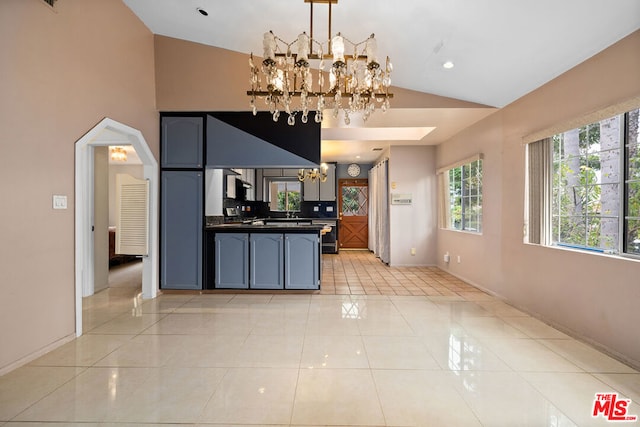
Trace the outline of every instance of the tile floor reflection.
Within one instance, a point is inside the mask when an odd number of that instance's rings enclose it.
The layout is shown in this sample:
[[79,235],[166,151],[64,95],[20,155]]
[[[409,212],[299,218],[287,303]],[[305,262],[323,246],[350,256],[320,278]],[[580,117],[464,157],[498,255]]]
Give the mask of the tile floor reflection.
[[[83,301],[85,335],[0,378],[0,426],[48,426],[229,425],[322,426],[327,425],[392,426],[570,426],[611,425],[603,418],[591,417],[595,392],[616,392],[632,401],[629,414],[640,415],[640,373],[631,368],[439,270],[377,267],[372,256],[345,253],[331,263],[341,266],[332,273],[332,280],[343,274],[347,283],[318,294],[208,294],[200,295],[164,294],[149,302],[139,299],[139,285],[128,279]],[[349,290],[350,280],[371,293]],[[420,281],[427,282],[420,295],[398,295],[407,292],[420,293]]]

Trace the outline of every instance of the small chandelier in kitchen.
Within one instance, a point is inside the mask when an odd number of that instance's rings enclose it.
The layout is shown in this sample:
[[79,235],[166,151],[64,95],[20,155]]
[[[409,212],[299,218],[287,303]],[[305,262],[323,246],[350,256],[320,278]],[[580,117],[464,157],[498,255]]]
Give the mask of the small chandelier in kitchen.
[[299,181],[309,180],[314,183],[316,180],[320,180],[320,182],[325,182],[327,179],[327,174],[328,166],[325,162],[320,165],[320,169],[316,168],[310,169],[304,170],[306,169],[298,169],[298,177]]
[[[383,67],[378,61],[377,42],[373,34],[363,42],[354,43],[338,33],[324,45],[313,38],[313,3],[327,3],[329,7],[329,22],[328,33],[331,38],[331,6],[339,0],[303,0],[310,5],[310,36],[305,31],[289,44],[270,31],[264,34],[263,42],[264,52],[261,66],[256,65],[252,53],[249,61],[251,89],[247,93],[250,97],[250,105],[255,116],[257,112],[257,98],[263,98],[275,122],[283,110],[288,116],[288,125],[295,125],[296,115],[300,112],[302,122],[307,123],[310,109],[315,108],[315,122],[320,123],[323,117],[323,110],[328,106],[333,109],[333,114],[336,118],[342,109],[346,125],[350,124],[350,113],[361,112],[365,122],[378,106],[384,113],[390,106],[389,99],[394,96],[390,92],[392,65],[388,56]],[[318,61],[317,72],[312,73],[310,63],[313,59]],[[330,60],[330,68],[325,71],[325,60]],[[328,71],[328,85],[324,77]],[[345,45],[350,46],[350,50],[346,52]]]

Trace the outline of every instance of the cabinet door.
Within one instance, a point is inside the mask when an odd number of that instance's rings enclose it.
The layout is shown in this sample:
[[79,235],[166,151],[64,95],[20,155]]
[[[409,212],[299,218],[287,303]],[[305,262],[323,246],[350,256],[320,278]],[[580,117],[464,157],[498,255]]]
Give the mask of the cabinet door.
[[244,169],[243,180],[252,186],[246,190],[246,201],[255,201],[255,169]]
[[196,171],[163,171],[161,177],[161,216],[160,220],[161,234],[161,250],[160,257],[161,269],[160,286],[164,289],[202,289],[202,256],[203,204],[202,200],[203,190],[203,173]]
[[236,199],[236,176],[234,175],[227,175],[226,178],[226,198]]
[[303,181],[303,201],[318,201],[320,196],[319,187],[319,181],[313,181],[307,179],[307,180]]
[[256,201],[263,201],[263,185],[264,181],[263,176],[263,169],[255,169],[254,190],[254,197]]
[[327,179],[325,182],[321,182],[319,186],[319,201],[336,201],[336,182],[335,178],[336,164],[328,164],[327,175]]
[[205,169],[205,216],[223,216],[223,187],[224,189],[223,180],[224,178],[222,169]]
[[255,289],[284,289],[284,255],[283,244],[284,236],[280,233],[250,234],[250,251],[251,255],[250,268],[250,288]]
[[201,168],[203,164],[203,117],[162,117],[161,158],[161,167],[166,168]]
[[215,238],[215,288],[247,289],[249,282],[248,270],[249,264],[249,235],[246,233],[216,233]]
[[318,234],[303,234],[285,233],[285,289],[319,289],[320,285],[320,275],[319,271],[320,265],[319,238]]

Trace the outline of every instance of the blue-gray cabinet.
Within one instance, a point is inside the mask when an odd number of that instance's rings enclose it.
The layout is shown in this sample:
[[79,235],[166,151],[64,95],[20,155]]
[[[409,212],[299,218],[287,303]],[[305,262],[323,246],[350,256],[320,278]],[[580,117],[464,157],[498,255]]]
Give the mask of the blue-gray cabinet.
[[202,263],[203,191],[203,173],[199,171],[162,171],[161,176],[161,212],[160,219],[161,237],[160,260],[161,269],[160,280],[160,288],[165,289],[202,289]]
[[215,233],[215,239],[214,260],[215,266],[215,287],[229,289],[247,289],[249,285],[249,235],[246,233]]
[[203,117],[170,116],[163,116],[161,120],[162,131],[161,144],[161,168],[203,168],[204,126],[204,121]]
[[320,259],[319,255],[320,239],[318,234],[309,234],[285,233],[285,289],[318,289],[320,285]]
[[290,232],[279,232],[277,226],[267,230],[261,228],[269,226],[256,226],[257,231],[243,231],[247,226],[220,225],[212,227],[206,231],[206,265],[207,289],[278,289],[315,290],[320,288],[321,261],[320,256],[320,232],[303,232],[299,230]]
[[263,233],[259,234],[250,234],[250,288],[255,289],[283,289],[284,263],[284,252],[283,245],[284,237],[282,233]]

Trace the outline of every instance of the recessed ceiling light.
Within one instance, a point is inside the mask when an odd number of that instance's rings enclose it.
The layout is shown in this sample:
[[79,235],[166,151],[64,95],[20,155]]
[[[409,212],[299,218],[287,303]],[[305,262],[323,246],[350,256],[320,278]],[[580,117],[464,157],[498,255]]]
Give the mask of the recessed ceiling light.
[[446,69],[450,69],[454,67],[454,63],[450,61],[446,61],[442,66]]
[[354,158],[358,159],[362,158],[358,155]]
[[200,14],[204,16],[208,16],[208,12],[205,10],[199,7],[198,6],[197,10]]

